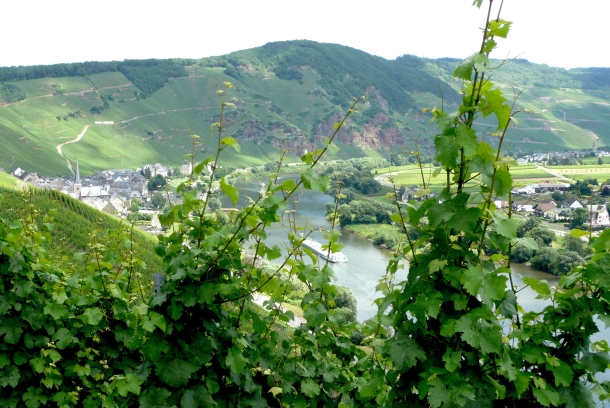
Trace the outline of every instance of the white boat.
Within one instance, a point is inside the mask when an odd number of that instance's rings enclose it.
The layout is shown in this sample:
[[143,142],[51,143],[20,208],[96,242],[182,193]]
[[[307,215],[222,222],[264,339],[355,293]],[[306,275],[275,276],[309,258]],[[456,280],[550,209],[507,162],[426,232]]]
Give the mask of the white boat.
[[322,244],[312,239],[307,238],[303,240],[302,245],[328,261],[337,263],[342,262],[347,262],[348,260],[346,256],[341,252],[331,252],[330,255],[328,250],[322,248]]

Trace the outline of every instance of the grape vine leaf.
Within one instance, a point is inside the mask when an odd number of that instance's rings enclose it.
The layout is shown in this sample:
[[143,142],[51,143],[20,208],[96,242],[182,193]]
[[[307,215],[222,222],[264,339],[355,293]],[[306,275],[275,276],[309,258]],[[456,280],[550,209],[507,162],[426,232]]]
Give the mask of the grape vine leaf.
[[176,359],[165,358],[157,362],[155,369],[155,372],[163,382],[173,387],[181,387],[186,385],[191,376],[199,367],[193,364],[178,358]]

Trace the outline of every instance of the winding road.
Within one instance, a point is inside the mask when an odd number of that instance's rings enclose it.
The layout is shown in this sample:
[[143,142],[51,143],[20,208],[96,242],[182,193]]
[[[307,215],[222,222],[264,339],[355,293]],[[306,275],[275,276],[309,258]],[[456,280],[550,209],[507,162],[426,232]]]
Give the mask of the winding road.
[[60,155],[67,161],[68,167],[71,173],[74,175],[74,171],[73,170],[71,161],[63,155],[62,150],[63,146],[67,144],[74,143],[80,141],[89,128],[89,125],[85,125],[81,133],[74,139],[68,141],[61,144],[57,145],[57,150]]

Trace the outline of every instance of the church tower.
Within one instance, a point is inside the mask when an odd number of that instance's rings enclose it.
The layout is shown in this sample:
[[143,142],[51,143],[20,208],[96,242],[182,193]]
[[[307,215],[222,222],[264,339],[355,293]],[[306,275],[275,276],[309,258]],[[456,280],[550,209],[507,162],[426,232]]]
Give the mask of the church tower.
[[74,185],[74,193],[76,197],[76,198],[80,200],[81,194],[82,185],[81,182],[79,168],[78,160],[77,158],[76,165],[76,171],[75,175],[76,177]]

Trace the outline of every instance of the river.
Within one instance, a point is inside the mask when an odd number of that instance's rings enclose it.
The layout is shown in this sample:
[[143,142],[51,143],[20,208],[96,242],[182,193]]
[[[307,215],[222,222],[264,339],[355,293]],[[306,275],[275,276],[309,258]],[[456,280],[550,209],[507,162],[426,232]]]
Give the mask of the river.
[[[374,316],[376,312],[376,305],[372,302],[381,295],[374,289],[385,274],[385,269],[389,261],[393,256],[392,252],[374,245],[366,239],[344,228],[337,227],[341,233],[340,241],[345,245],[342,251],[348,258],[348,263],[330,264],[336,278],[335,284],[349,287],[353,292],[358,304],[357,319],[362,321]],[[299,193],[295,200],[296,218],[298,225],[310,227],[315,230],[310,237],[323,243],[323,232],[317,231],[318,228],[329,229],[331,225],[325,217],[325,204],[333,201],[330,196],[312,191],[304,191]],[[514,284],[523,288],[522,277],[533,277],[547,280],[551,286],[557,285],[559,278],[550,274],[534,270],[523,264],[514,264],[512,267]],[[528,286],[518,293],[519,302],[525,310],[538,311],[542,310],[547,303],[536,298],[536,293]],[[239,180],[235,185],[240,190],[240,199],[237,205],[239,207],[249,204],[246,196],[255,199],[259,196],[260,185],[256,182]],[[280,246],[287,242],[288,227],[277,224],[268,229],[268,245],[276,244]],[[402,269],[398,271],[397,278],[402,280],[406,278],[405,264]],[[231,206],[230,202],[226,201],[222,205]],[[284,179],[291,176],[285,174]]]
[[[363,321],[375,315],[377,308],[373,301],[381,295],[374,290],[380,280],[385,274],[385,268],[393,255],[390,251],[373,245],[370,241],[343,228],[339,228],[341,235],[340,241],[345,245],[342,251],[348,258],[348,263],[330,264],[336,278],[335,284],[348,287],[352,290],[357,301],[357,320]],[[312,191],[304,191],[296,197],[295,212],[297,224],[314,228],[330,229],[330,223],[325,217],[325,204],[333,201],[330,196]],[[519,304],[526,311],[540,311],[550,303],[546,300],[536,299],[537,293],[523,283],[523,278],[530,277],[546,280],[551,287],[558,284],[559,278],[551,274],[535,270],[524,264],[511,264],[513,282],[518,288],[522,288],[517,295]],[[259,197],[260,186],[257,182],[240,180],[235,183],[240,192],[239,208],[249,203],[246,196],[255,199]],[[288,227],[277,224],[268,229],[267,245],[281,245],[287,242]],[[610,331],[601,321],[595,319],[600,331],[591,337],[592,341],[607,340],[610,344]],[[320,242],[324,241],[322,232],[314,231],[311,237]],[[604,381],[610,380],[610,370],[598,375],[598,379]],[[406,276],[404,265],[397,275],[397,279],[405,280]],[[231,207],[229,200],[223,202],[224,206]],[[601,406],[597,399],[597,405]]]

